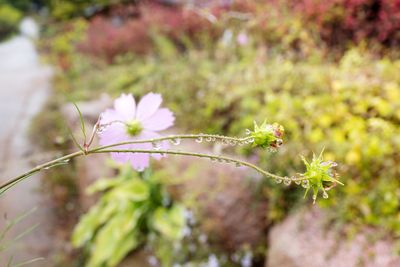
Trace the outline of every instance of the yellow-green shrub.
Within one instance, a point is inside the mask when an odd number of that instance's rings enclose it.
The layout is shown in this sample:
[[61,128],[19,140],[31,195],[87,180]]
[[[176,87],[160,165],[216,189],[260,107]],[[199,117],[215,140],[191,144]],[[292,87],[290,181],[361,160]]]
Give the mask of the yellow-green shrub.
[[285,126],[287,143],[277,156],[269,156],[260,150],[259,156],[265,167],[285,174],[301,167],[300,158],[293,160],[293,156],[311,151],[319,152],[325,146],[326,158],[338,161],[341,166],[340,172],[346,185],[335,192],[324,204],[334,205],[337,218],[362,224],[379,225],[400,233],[399,177],[400,173],[400,78],[398,74],[400,61],[387,58],[376,58],[361,48],[348,50],[339,61],[335,61],[318,52],[305,59],[299,60],[291,56],[268,53],[261,49],[232,47],[219,47],[213,52],[192,50],[183,55],[177,54],[157,57],[137,58],[109,66],[95,68],[77,63],[74,69],[80,75],[78,79],[64,83],[58,88],[74,94],[76,98],[91,98],[103,91],[118,94],[122,91],[130,91],[138,95],[150,91],[163,93],[166,103],[177,113],[177,126],[193,131],[224,132],[232,134],[244,134],[244,129],[251,126],[253,120],[264,120],[277,121]]
[[5,38],[7,37],[18,29],[18,24],[22,16],[22,14],[16,9],[9,5],[5,4],[0,4],[0,40]]

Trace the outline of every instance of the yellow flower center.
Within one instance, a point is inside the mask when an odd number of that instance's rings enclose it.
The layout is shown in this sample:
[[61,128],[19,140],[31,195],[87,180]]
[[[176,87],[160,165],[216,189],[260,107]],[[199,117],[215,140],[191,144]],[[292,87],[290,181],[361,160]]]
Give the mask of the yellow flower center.
[[140,134],[143,129],[141,123],[137,120],[133,120],[127,123],[126,124],[126,131],[128,135],[132,136],[136,136]]

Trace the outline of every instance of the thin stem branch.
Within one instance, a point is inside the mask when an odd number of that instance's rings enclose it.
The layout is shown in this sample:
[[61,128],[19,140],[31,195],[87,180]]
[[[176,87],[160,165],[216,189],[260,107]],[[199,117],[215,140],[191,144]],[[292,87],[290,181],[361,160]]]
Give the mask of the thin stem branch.
[[34,174],[44,169],[50,168],[61,163],[69,161],[69,160],[78,156],[84,155],[84,151],[78,151],[73,153],[72,153],[56,159],[37,166],[21,175],[7,181],[1,184],[0,189],[0,194],[5,189]]
[[98,131],[98,130],[100,126],[100,119],[99,119],[94,126],[88,143],[86,143],[86,139],[84,145],[83,144],[84,149],[84,151],[86,154],[93,141],[97,131]]
[[251,141],[253,138],[249,136],[249,137],[240,138],[217,135],[207,134],[194,134],[186,135],[180,134],[182,135],[174,135],[166,136],[158,138],[146,139],[137,140],[133,140],[117,143],[110,145],[103,146],[96,148],[96,150],[100,150],[119,146],[129,144],[151,143],[165,141],[165,140],[184,139],[197,139],[201,138],[202,141],[203,139],[208,142],[214,142],[218,140],[221,141],[234,142],[238,143],[242,142],[243,143]]
[[208,154],[204,153],[190,152],[175,150],[160,150],[138,149],[105,149],[99,150],[95,149],[88,151],[88,154],[99,153],[104,153],[108,152],[113,153],[135,153],[158,154],[162,154],[179,155],[188,156],[211,159],[220,160],[224,161],[228,163],[237,163],[241,165],[249,167],[266,176],[279,179],[283,179],[285,178],[268,172],[260,168],[255,165],[248,162],[221,155]]
[[306,178],[291,178],[279,176],[268,172],[248,162],[224,156],[211,154],[173,150],[127,149],[111,149],[119,146],[128,144],[151,143],[168,140],[185,139],[204,139],[207,141],[211,142],[219,140],[219,141],[235,143],[252,143],[252,137],[239,138],[207,134],[192,134],[190,135],[174,135],[156,138],[141,140],[134,140],[103,146],[96,147],[96,148],[78,151],[50,161],[37,166],[21,175],[7,181],[0,185],[0,194],[7,190],[17,183],[42,170],[46,169],[69,162],[73,158],[85,155],[93,154],[114,152],[119,153],[137,153],[160,154],[180,155],[206,158],[235,163],[252,168],[263,175],[277,179],[283,179],[281,180],[289,179],[292,181],[299,181],[306,180]]

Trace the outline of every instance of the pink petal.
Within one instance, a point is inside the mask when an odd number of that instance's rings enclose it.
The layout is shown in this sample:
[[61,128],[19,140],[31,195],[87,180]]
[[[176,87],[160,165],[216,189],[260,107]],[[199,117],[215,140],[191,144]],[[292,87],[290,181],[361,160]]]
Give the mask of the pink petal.
[[128,153],[119,153],[113,152],[115,153],[111,153],[111,156],[113,160],[117,162],[122,163],[128,162],[130,158],[130,154]]
[[124,125],[120,123],[115,123],[106,127],[104,131],[100,133],[99,132],[100,142],[99,140],[100,145],[108,145],[120,142],[127,141],[131,138],[126,134],[126,130]]
[[161,108],[156,111],[152,116],[142,121],[142,125],[144,129],[153,131],[157,131],[164,130],[172,126],[174,122],[175,118],[173,114],[169,109],[165,108]]
[[142,154],[144,153],[140,154],[130,155],[130,159],[129,160],[132,167],[138,171],[144,171],[150,164],[150,156],[147,154]]
[[[150,139],[162,137],[159,134],[151,131],[148,131],[144,130],[141,134],[138,139],[141,140],[146,139]],[[168,141],[163,141],[162,140],[160,149],[163,150],[165,150],[169,148],[170,147]],[[166,157],[166,155],[156,154],[158,153],[152,153],[151,156],[157,160],[159,160],[162,158]],[[147,144],[150,145],[146,148],[144,149],[153,149],[153,145],[151,144]]]
[[[150,156],[149,154],[143,153],[130,153],[130,157],[129,160],[133,168],[139,171],[143,171],[145,168],[149,167],[150,161],[149,163]],[[148,143],[142,143],[140,144],[133,144],[129,145],[129,149],[143,149],[150,150],[152,149],[152,145]]]
[[104,125],[107,124],[114,122],[123,121],[124,119],[124,117],[119,114],[116,110],[112,109],[107,109],[107,110],[102,113],[101,112],[100,119],[100,124]]
[[140,121],[142,121],[148,118],[154,114],[162,103],[162,98],[160,94],[150,93],[149,93],[144,96],[143,96],[138,105],[137,109],[136,118]]
[[[129,162],[132,167],[136,170],[139,171],[143,171],[145,168],[149,167],[150,162],[150,158],[149,154],[144,153],[124,152],[114,152],[110,154],[114,161],[121,163],[125,163]],[[118,149],[126,150],[139,149],[144,149],[151,150],[152,147],[151,144],[145,143],[143,144],[130,144],[119,146]]]
[[128,120],[132,120],[135,118],[135,114],[136,106],[135,100],[132,94],[122,94],[121,96],[114,101],[114,107],[117,113],[124,118],[124,121]]

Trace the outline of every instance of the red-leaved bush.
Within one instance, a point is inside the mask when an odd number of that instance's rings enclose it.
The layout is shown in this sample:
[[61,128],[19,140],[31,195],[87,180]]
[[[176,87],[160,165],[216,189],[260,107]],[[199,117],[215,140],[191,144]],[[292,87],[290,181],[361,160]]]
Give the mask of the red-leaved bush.
[[355,41],[359,41],[365,38],[370,38],[375,39],[382,43],[390,45],[399,44],[400,40],[400,0],[332,0],[328,1],[324,0],[301,0],[295,4],[295,8],[308,20],[316,23],[323,39],[331,43],[336,43],[343,41],[343,37],[352,39]]
[[82,52],[106,59],[110,63],[116,55],[132,52],[136,54],[144,54],[149,51],[151,45],[151,41],[147,32],[144,22],[140,20],[131,20],[119,25],[118,25],[111,19],[102,16],[98,16],[91,21],[88,28],[85,41],[78,45],[78,49]]
[[[152,31],[162,33],[173,41],[178,42],[184,36],[194,39],[201,33],[206,31],[210,37],[216,37],[217,27],[196,9],[188,9],[181,6],[171,6],[165,5],[155,2],[139,2],[139,4],[132,5],[116,6],[111,8],[108,14],[99,14],[90,21],[86,35],[85,41],[78,45],[78,49],[82,52],[103,58],[110,62],[118,55],[130,52],[137,54],[144,54],[152,50],[152,41],[151,37]],[[222,11],[222,8],[213,8],[207,11],[217,18]]]

